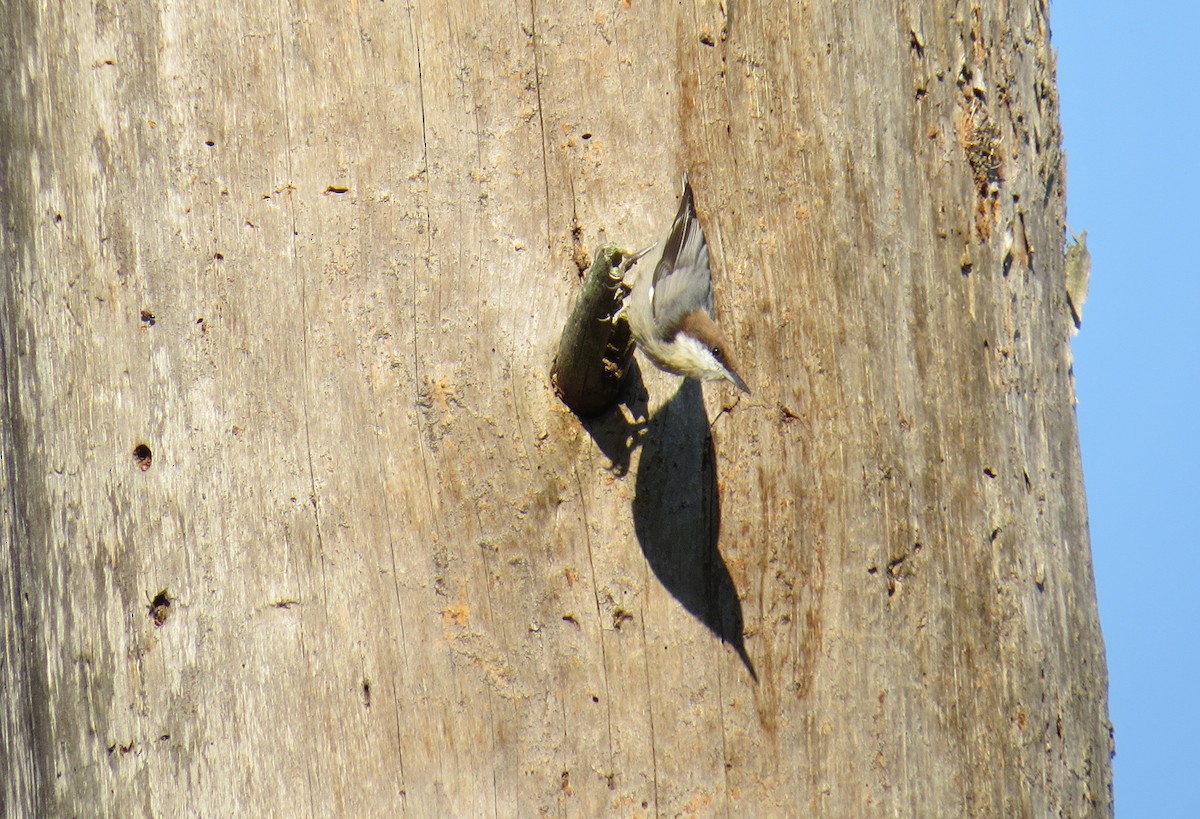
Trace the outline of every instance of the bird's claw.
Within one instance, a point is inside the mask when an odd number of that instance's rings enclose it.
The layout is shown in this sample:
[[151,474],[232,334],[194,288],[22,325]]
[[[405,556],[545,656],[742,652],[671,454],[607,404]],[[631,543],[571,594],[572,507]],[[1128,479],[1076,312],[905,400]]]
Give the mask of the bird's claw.
[[624,275],[627,271],[643,257],[651,251],[657,246],[658,241],[644,248],[631,254],[627,254],[619,266],[619,268]]

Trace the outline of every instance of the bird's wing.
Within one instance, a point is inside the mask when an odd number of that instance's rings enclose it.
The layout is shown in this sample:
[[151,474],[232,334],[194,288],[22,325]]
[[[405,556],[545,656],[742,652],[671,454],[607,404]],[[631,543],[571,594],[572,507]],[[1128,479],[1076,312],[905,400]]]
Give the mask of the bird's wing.
[[673,327],[688,313],[703,308],[711,318],[713,314],[713,292],[707,244],[695,212],[692,190],[685,174],[683,196],[670,233],[652,279],[651,306],[656,323],[661,327]]

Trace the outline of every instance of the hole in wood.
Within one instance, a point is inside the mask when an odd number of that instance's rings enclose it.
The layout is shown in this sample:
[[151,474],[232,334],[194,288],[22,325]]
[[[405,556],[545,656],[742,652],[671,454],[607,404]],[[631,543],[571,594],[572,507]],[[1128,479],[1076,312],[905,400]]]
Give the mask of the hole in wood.
[[154,624],[155,628],[160,628],[168,619],[171,602],[166,589],[163,589],[154,596],[147,607],[148,613]]

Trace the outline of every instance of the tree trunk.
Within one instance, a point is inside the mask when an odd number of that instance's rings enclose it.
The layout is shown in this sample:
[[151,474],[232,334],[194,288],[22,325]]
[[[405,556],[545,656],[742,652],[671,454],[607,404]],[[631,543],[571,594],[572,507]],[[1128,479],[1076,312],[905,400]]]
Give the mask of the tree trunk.
[[[1083,816],[1111,814],[1110,729],[1073,402],[1063,268],[1064,182],[1053,58],[1045,3],[822,2],[571,3],[373,2],[228,5],[11,0],[3,6],[0,137],[3,280],[0,346],[3,530],[0,751],[5,815],[306,816]],[[609,240],[631,250],[665,237],[687,169],[713,253],[719,320],[731,335],[754,395],[635,369],[619,410],[583,423],[557,400],[548,373],[590,252]]]

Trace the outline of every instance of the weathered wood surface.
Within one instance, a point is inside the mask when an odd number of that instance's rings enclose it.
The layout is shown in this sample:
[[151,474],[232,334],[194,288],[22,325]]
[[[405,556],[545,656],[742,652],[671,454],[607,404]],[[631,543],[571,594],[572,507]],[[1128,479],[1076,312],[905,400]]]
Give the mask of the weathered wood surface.
[[[2,800],[9,815],[568,816],[1082,816],[1111,814],[1105,666],[1096,610],[1071,388],[1063,268],[1063,165],[1046,6],[1040,2],[572,3],[399,2],[183,4],[10,0],[0,12],[3,454]],[[689,170],[713,252],[720,319],[733,335],[754,395],[688,385],[643,368],[650,420],[637,381],[625,414],[584,426],[555,399],[548,372],[587,250],[610,240],[635,248],[666,232],[682,170]],[[147,471],[131,455],[140,443],[153,452]]]

